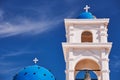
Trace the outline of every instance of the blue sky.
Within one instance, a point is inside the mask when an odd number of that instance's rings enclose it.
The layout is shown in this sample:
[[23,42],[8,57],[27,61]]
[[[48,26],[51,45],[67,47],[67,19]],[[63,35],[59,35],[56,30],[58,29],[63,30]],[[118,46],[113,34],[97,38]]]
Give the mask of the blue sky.
[[110,64],[111,76],[111,80],[115,80],[119,79],[120,69],[120,52],[119,54],[120,46],[120,36],[119,38],[120,30],[120,15],[119,17],[120,11],[120,4],[119,6],[120,1],[118,0],[0,0],[0,80],[12,80],[12,77],[22,68],[26,66],[32,65],[34,64],[32,61],[34,57],[38,57],[39,61],[38,65],[43,66],[48,69],[53,73],[57,80],[65,80],[65,72],[64,74],[65,67],[65,63],[62,50],[61,42],[66,42],[65,35],[64,22],[64,18],[74,18],[78,17],[80,13],[84,11],[83,8],[86,4],[90,6],[91,7],[90,12],[96,16],[98,18],[110,18],[110,21],[108,29],[109,38],[108,39],[109,42],[113,42],[113,46],[110,55]]

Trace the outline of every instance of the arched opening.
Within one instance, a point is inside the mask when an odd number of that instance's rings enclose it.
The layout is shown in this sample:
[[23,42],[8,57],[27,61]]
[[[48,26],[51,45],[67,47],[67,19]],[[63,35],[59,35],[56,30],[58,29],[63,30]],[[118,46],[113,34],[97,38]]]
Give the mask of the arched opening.
[[[86,71],[85,70],[83,71],[79,71],[76,75],[76,80],[98,80],[97,77],[97,76],[93,71],[89,71],[89,76],[86,76]],[[88,77],[90,77],[90,79],[85,79]]]
[[91,32],[89,31],[84,31],[81,36],[81,42],[93,42],[93,37]]
[[81,60],[76,64],[75,69],[75,73],[74,73],[76,77],[75,76],[75,80],[84,80],[86,75],[88,75],[84,73],[88,72],[90,73],[88,73],[90,78],[92,79],[90,80],[100,80],[98,78],[100,75],[101,70],[100,72],[100,66],[98,65],[99,64],[94,61],[95,60],[88,59],[84,59],[82,60]]

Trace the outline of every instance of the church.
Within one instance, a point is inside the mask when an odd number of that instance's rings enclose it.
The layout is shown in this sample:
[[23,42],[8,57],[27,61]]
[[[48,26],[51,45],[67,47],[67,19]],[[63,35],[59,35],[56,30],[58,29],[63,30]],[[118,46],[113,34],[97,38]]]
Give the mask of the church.
[[[87,4],[85,8],[85,12],[81,13],[76,19],[65,19],[64,21],[65,25],[66,37],[66,42],[62,42],[63,51],[64,57],[66,64],[66,71],[65,69],[66,76],[66,80],[105,80],[110,80],[109,59],[109,55],[111,50],[112,44],[112,43],[107,41],[108,36],[107,32],[108,30],[109,18],[98,18],[88,11],[90,7]],[[35,65],[30,66],[26,67],[19,72],[14,76],[13,80],[55,80],[55,78],[52,73],[48,70],[40,66],[36,65],[36,63],[38,60],[36,57],[33,61],[35,62]],[[81,72],[85,71],[84,78],[85,79],[77,79],[76,76]],[[91,76],[90,72],[92,72],[97,76],[96,79],[93,79]]]

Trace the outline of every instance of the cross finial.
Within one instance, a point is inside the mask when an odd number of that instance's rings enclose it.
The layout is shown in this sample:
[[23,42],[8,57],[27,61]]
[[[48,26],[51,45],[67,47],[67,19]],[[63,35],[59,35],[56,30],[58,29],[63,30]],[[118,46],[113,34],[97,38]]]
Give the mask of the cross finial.
[[39,61],[37,58],[34,58],[33,61],[35,64]]
[[85,8],[84,6],[84,8],[86,11],[87,13],[90,8],[87,4]]

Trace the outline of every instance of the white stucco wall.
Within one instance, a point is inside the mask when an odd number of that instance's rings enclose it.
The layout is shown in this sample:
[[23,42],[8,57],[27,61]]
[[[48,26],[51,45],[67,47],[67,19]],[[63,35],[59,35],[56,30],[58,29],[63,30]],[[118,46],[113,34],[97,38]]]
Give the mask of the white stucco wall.
[[[98,78],[98,80],[109,80],[109,71],[110,73],[109,66],[109,58],[108,58],[110,50],[111,50],[112,44],[107,41],[108,34],[107,33],[107,24],[109,23],[109,19],[92,19],[94,20],[88,19],[66,19],[65,22],[66,36],[67,42],[62,44],[63,48],[64,55],[66,64],[66,71],[65,69],[66,75],[66,80],[73,80],[75,79],[75,75],[76,71],[75,72],[75,67],[79,61],[81,61],[85,59],[92,60],[99,65],[100,72],[95,72]],[[93,42],[81,42],[81,33],[85,31],[90,31],[92,33],[93,37]],[[89,67],[85,67],[88,68],[89,70]],[[93,66],[94,68],[94,65]]]
[[93,37],[93,43],[99,43],[99,42],[103,43],[107,43],[107,28],[106,30],[105,26],[101,26],[103,27],[102,29],[100,25],[96,26],[69,26],[68,29],[69,27],[67,35],[68,37],[67,38],[68,42],[73,43],[81,43],[81,38],[82,32],[86,31],[90,31],[92,33]]

